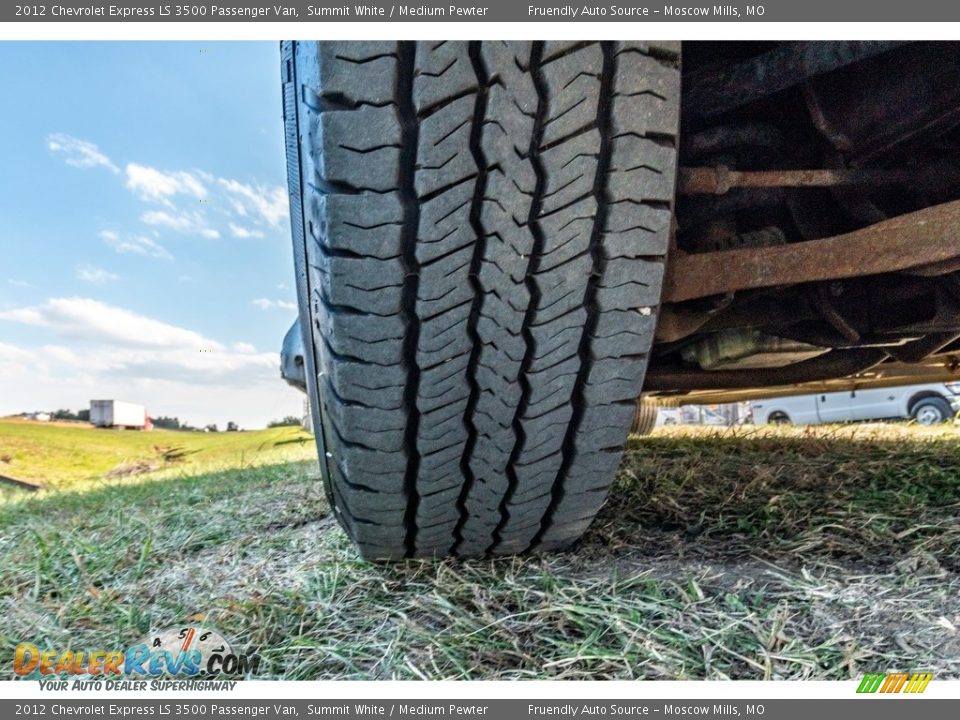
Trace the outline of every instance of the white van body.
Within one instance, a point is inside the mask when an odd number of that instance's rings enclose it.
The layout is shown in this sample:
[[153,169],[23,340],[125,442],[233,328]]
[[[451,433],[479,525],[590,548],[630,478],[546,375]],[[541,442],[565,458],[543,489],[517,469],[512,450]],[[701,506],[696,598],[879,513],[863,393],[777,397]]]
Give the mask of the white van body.
[[658,427],[680,425],[684,423],[684,419],[682,409],[678,407],[662,407],[657,409],[657,416],[655,426]]
[[929,425],[949,420],[960,411],[960,383],[936,383],[883,388],[855,389],[848,391],[800,395],[752,401],[753,422],[757,425],[771,423],[812,424],[904,418],[912,418],[921,424]]

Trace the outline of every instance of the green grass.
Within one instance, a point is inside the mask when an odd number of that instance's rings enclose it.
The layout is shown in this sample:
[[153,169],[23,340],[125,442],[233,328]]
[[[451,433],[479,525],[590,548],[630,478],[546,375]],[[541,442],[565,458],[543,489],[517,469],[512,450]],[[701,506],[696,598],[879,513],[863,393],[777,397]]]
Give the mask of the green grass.
[[160,430],[147,432],[95,429],[84,423],[40,423],[0,417],[0,474],[35,483],[53,490],[91,487],[110,481],[142,475],[173,475],[194,474],[249,465],[308,459],[314,455],[312,438],[297,427],[283,427],[260,431],[221,433],[180,432]]
[[960,676],[960,440],[953,430],[930,431],[900,426],[714,431],[676,429],[631,442],[609,501],[582,542],[568,553],[494,560],[423,562],[378,566],[361,561],[332,518],[312,462],[268,464],[191,477],[141,478],[78,491],[20,494],[0,506],[0,655],[8,659],[16,642],[27,640],[57,648],[124,647],[151,630],[182,622],[211,622],[239,646],[257,650],[265,658],[268,676],[296,679],[750,678],[849,679],[868,671],[928,669],[939,678]]

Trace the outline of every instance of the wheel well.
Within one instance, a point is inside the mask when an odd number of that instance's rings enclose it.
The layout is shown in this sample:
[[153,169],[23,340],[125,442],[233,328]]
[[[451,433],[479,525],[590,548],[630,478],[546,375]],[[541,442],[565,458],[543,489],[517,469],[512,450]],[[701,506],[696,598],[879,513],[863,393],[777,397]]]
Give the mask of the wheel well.
[[908,402],[907,409],[908,414],[911,415],[919,402],[925,399],[932,398],[937,398],[949,403],[949,401],[940,393],[928,390],[919,392],[912,396],[911,397]]

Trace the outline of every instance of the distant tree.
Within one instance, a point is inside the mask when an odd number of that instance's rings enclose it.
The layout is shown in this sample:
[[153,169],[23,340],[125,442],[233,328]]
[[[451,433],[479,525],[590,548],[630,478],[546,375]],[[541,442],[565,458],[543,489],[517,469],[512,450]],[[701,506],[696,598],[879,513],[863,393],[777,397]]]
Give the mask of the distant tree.
[[209,432],[218,432],[218,426],[214,423],[213,423],[206,425],[205,430]]
[[50,412],[51,419],[55,420],[78,421],[89,421],[89,410],[87,409],[79,411],[75,413],[71,410],[67,409],[59,409],[51,413]]
[[182,425],[177,417],[160,416],[152,419],[153,424],[155,428],[176,430],[183,429],[187,429],[185,425]]
[[230,421],[227,423],[226,430],[228,432],[235,432],[239,431],[238,425],[234,421]]
[[75,413],[71,410],[67,409],[59,409],[49,414],[52,420],[78,421],[89,422],[90,416],[89,409],[82,409]]
[[300,426],[302,422],[301,418],[290,415],[278,420],[274,420],[268,423],[267,428],[289,426]]

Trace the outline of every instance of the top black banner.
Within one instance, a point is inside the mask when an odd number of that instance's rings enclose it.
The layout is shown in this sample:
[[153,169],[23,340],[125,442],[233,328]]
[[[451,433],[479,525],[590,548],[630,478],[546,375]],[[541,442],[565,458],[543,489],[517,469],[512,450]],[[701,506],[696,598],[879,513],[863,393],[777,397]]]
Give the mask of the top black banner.
[[587,4],[549,0],[528,4],[514,0],[488,0],[484,2],[423,0],[410,4],[379,1],[354,4],[314,0],[283,0],[259,3],[254,0],[222,0],[216,3],[200,2],[181,4],[148,0],[116,0],[112,2],[93,0],[67,0],[63,2],[1,5],[0,22],[395,22],[451,21],[468,22],[783,22],[948,22],[960,20],[960,3],[945,3],[940,0],[866,0],[840,3],[835,0],[769,0],[761,4],[734,4],[630,2]]

